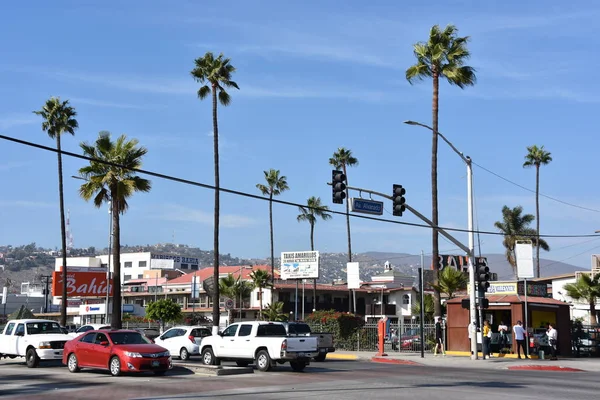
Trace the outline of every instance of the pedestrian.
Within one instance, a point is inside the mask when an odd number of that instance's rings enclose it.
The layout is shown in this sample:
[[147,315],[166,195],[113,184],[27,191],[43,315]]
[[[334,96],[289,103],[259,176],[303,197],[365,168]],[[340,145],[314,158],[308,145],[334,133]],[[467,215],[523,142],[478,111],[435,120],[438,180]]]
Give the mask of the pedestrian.
[[472,341],[474,334],[476,331],[476,326],[474,322],[472,321],[471,321],[468,326],[468,330],[469,346],[469,350],[471,354],[472,355],[473,355],[472,346]]
[[499,352],[503,352],[503,349],[507,347],[508,341],[507,334],[508,328],[504,323],[504,321],[501,321],[498,327],[499,338],[498,340],[499,348]]
[[548,324],[548,329],[546,334],[547,334],[549,344],[551,353],[551,360],[557,360],[556,354],[557,346],[557,331],[553,326],[552,324]]
[[434,351],[434,356],[437,356],[438,350],[438,348],[441,349],[441,353],[445,356],[446,354],[444,349],[443,338],[443,334],[441,322],[440,323],[441,318],[437,316],[435,326],[435,339],[436,343]]
[[486,359],[486,354],[490,359],[491,357],[491,352],[490,348],[491,342],[491,328],[488,320],[485,320],[484,323],[482,334],[482,345],[483,359]]
[[525,340],[526,334],[525,330],[522,326],[520,319],[513,328],[514,337],[517,343],[517,348],[518,358],[521,359],[521,354],[520,350],[523,349],[523,354],[526,360],[529,358],[527,354],[528,354],[525,346]]

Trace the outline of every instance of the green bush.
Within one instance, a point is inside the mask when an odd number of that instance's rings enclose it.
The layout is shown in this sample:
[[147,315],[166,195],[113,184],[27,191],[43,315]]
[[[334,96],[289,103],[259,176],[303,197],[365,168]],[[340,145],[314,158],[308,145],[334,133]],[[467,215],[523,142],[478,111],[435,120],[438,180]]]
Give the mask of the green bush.
[[333,334],[335,347],[339,349],[352,350],[356,350],[359,334],[362,342],[365,334],[361,332],[365,321],[361,318],[349,313],[337,312],[333,310],[324,310],[322,311],[317,311],[309,315],[305,318],[305,322],[310,325],[313,332],[325,332]]

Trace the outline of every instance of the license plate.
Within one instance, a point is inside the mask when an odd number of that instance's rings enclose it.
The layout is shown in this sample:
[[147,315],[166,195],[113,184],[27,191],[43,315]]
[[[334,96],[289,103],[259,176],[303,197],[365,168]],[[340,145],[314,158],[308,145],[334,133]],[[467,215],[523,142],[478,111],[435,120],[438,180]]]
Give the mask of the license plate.
[[152,367],[158,367],[160,366],[160,362],[158,361],[152,361]]

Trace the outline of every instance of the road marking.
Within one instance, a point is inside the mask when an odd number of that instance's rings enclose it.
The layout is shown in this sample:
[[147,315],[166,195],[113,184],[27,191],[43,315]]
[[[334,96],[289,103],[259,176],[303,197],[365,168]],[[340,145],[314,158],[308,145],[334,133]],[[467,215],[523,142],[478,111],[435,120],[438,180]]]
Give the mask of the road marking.
[[328,353],[326,357],[326,359],[333,360],[358,360],[358,356],[353,354],[342,354]]

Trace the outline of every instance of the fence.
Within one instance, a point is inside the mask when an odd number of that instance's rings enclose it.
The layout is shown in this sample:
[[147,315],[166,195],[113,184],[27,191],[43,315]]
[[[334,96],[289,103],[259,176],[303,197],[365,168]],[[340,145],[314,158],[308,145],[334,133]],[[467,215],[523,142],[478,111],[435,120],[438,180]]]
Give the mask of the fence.
[[[420,335],[420,324],[399,324],[390,324],[388,333],[385,339],[385,352],[420,352],[422,347]],[[338,332],[332,332],[334,335],[334,345],[337,350],[354,351],[378,351],[378,332],[377,324],[369,323],[342,338]],[[424,351],[432,351],[435,346],[435,324],[424,324]],[[320,324],[310,324],[312,332],[324,332],[328,330]]]

